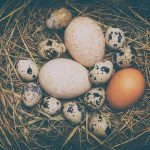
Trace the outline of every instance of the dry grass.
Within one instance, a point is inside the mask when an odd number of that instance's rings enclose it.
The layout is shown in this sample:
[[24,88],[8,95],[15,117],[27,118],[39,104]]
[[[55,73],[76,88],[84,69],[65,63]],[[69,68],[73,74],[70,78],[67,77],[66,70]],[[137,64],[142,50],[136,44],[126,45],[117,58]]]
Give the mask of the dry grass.
[[[55,149],[81,149],[99,149],[100,147],[103,149],[124,149],[146,144],[146,143],[150,143],[150,22],[135,11],[135,9],[123,2],[118,0],[110,1],[112,0],[103,0],[84,3],[80,2],[76,3],[72,1],[67,1],[63,2],[53,1],[43,4],[41,2],[31,3],[29,0],[24,3],[20,1],[16,3],[12,1],[7,1],[0,9],[0,91],[0,147],[8,149]],[[48,38],[57,39],[63,42],[63,36],[64,30],[58,31],[48,30],[45,26],[45,20],[48,16],[51,10],[60,6],[64,6],[69,8],[75,16],[81,15],[88,16],[98,21],[98,23],[102,26],[104,33],[109,25],[120,27],[126,32],[127,39],[127,43],[134,46],[138,53],[139,58],[136,63],[138,68],[142,72],[145,77],[146,83],[146,88],[144,96],[135,106],[124,112],[117,112],[110,109],[106,104],[101,111],[111,119],[113,131],[110,136],[105,140],[101,140],[88,131],[87,120],[89,115],[87,111],[86,117],[81,126],[72,126],[66,121],[62,115],[51,117],[45,114],[41,111],[39,105],[29,110],[22,105],[21,100],[22,85],[25,84],[20,79],[15,68],[15,65],[18,59],[22,57],[29,57],[36,62],[39,68],[45,63],[38,55],[37,48],[38,43],[43,39]],[[107,49],[105,58],[111,59],[113,51]],[[82,97],[76,98],[82,105]],[[67,53],[65,57],[70,57]]]

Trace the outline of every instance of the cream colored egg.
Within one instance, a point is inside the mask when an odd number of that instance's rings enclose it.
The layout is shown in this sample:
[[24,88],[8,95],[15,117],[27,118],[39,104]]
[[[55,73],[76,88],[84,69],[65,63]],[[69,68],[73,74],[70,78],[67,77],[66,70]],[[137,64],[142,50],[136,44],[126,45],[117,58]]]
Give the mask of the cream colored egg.
[[105,40],[104,35],[100,26],[93,20],[87,17],[78,17],[74,19],[73,19],[65,31],[65,34],[64,39],[66,47],[69,52],[74,59],[83,65],[87,67],[90,67],[96,63],[102,60],[104,56],[105,52]]
[[89,90],[91,86],[88,76],[88,70],[80,64],[72,60],[63,58],[57,58],[59,59],[55,59],[48,62],[42,67],[39,73],[39,82],[44,91],[51,95],[52,96],[58,98],[71,98],[79,96]]

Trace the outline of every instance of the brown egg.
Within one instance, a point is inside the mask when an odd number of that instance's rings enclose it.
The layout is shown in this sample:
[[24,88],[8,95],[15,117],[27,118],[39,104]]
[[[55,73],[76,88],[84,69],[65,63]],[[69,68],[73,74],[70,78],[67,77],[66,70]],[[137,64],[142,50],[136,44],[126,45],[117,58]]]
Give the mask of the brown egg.
[[126,68],[128,69],[123,69],[117,72],[112,78],[107,88],[106,92],[106,96],[108,101],[113,108],[118,109],[120,110],[129,108],[131,106],[136,102],[137,102],[142,95],[143,95],[145,87],[145,83],[144,78],[142,74],[139,70],[132,68]]

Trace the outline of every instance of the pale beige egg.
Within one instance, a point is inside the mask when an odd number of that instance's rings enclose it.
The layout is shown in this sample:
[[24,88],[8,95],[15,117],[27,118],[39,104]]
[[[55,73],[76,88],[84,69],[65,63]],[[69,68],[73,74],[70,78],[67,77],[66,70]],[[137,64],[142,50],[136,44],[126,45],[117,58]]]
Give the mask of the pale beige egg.
[[91,87],[91,85],[88,76],[88,71],[85,67],[78,63],[72,60],[63,58],[57,58],[46,63],[41,69],[39,73],[39,82],[44,91],[48,93],[50,95],[57,98],[71,98],[79,96],[84,93],[88,91]]
[[87,67],[90,67],[96,63],[102,60],[104,56],[105,52],[105,40],[104,35],[101,28],[97,23],[96,21],[90,18],[86,17],[76,17],[76,18],[72,20],[68,27],[66,28],[64,38],[65,44],[67,49],[73,58],[81,64]]

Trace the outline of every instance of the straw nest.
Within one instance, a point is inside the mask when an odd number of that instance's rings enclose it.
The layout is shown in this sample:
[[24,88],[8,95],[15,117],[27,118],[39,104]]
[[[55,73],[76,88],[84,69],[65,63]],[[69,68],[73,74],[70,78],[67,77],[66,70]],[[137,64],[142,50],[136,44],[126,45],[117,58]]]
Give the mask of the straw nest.
[[[122,1],[101,0],[88,2],[78,1],[24,1],[8,1],[1,6],[0,13],[0,91],[0,148],[3,149],[51,149],[108,149],[130,149],[150,142],[150,22],[136,11],[136,8],[133,8],[122,0]],[[40,41],[46,38],[56,39],[63,42],[63,36],[64,30],[54,31],[56,30],[48,30],[45,26],[45,21],[52,10],[60,6],[64,6],[70,9],[74,16],[88,16],[96,20],[105,32],[108,26],[115,26],[119,27],[125,32],[127,39],[127,44],[134,46],[138,53],[139,58],[136,63],[138,69],[142,72],[145,77],[146,83],[146,88],[144,96],[138,103],[128,110],[124,112],[116,112],[112,110],[106,104],[100,111],[111,119],[113,132],[105,140],[101,140],[88,131],[87,123],[88,117],[90,113],[86,113],[86,117],[83,123],[79,126],[73,126],[66,121],[62,115],[51,117],[43,113],[38,106],[29,109],[24,107],[21,102],[22,85],[27,84],[21,81],[16,71],[15,66],[18,59],[22,57],[29,57],[36,62],[39,68],[45,63],[38,55],[37,50],[37,46]],[[111,59],[113,52],[107,48],[105,58]],[[74,99],[81,103],[82,103],[82,97]],[[142,7],[142,11],[148,12],[146,6]],[[69,57],[68,53],[65,57]]]

